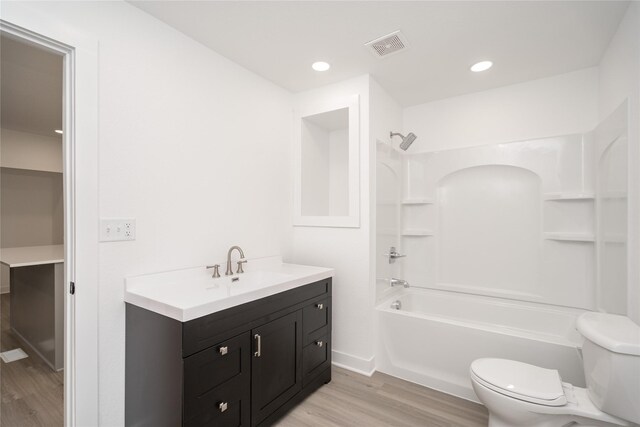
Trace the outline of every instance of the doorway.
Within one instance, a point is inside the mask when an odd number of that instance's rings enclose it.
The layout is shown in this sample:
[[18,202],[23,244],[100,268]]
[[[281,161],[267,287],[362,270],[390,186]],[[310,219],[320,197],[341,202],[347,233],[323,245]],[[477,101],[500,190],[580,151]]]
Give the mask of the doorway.
[[61,53],[48,50],[2,32],[0,36],[0,267],[0,369],[2,404],[0,425],[64,425],[65,298],[64,261],[64,225],[63,88],[64,58]]
[[98,425],[98,178],[98,41],[81,33],[70,32],[50,19],[43,19],[32,11],[28,3],[18,2],[4,5],[0,22],[0,35],[26,45],[43,50],[62,58],[62,129],[62,136],[63,248],[62,267],[53,272],[59,280],[62,269],[62,304],[56,305],[63,308],[63,402],[64,426]]

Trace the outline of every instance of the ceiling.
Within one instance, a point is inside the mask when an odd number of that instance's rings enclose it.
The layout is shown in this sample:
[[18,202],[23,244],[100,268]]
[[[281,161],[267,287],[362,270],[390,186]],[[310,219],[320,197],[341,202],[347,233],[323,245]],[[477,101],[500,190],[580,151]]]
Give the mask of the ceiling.
[[62,113],[63,57],[2,35],[0,39],[0,124],[3,128],[7,128],[49,136],[56,136],[55,129],[62,129]]
[[[568,72],[597,65],[628,6],[628,1],[384,1],[378,2],[324,1],[129,1],[134,5],[246,68],[293,92],[302,91],[369,73],[402,105],[406,106]],[[409,49],[385,58],[375,58],[363,43],[400,29],[409,41]],[[495,65],[491,70],[481,73],[470,73],[469,66],[483,59],[491,59]],[[331,63],[333,68],[326,72],[316,72],[309,66],[319,59]]]

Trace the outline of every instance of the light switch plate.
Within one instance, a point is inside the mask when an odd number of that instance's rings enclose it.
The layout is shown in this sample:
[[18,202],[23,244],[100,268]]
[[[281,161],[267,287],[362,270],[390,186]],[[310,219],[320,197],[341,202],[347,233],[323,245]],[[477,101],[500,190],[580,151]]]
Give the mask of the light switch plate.
[[136,232],[136,222],[135,218],[102,218],[100,222],[100,241],[104,242],[113,241],[124,241],[135,240]]

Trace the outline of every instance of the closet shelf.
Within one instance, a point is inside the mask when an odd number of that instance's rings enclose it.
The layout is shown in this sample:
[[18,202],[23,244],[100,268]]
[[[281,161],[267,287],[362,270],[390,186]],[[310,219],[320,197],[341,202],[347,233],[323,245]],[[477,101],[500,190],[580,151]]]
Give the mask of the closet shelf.
[[409,199],[405,199],[400,202],[404,205],[416,205],[433,204],[434,200],[430,198],[407,198]]
[[543,195],[543,199],[549,201],[562,201],[583,200],[594,200],[594,193],[547,193]]
[[431,230],[425,229],[406,229],[401,232],[402,236],[433,236],[434,234],[435,233]]
[[0,165],[0,170],[15,171],[33,172],[38,173],[63,174],[62,173],[64,172],[60,171],[45,170],[32,168],[17,167],[4,165]]
[[581,242],[595,242],[595,235],[590,233],[566,232],[544,232],[544,238],[548,240],[566,241]]

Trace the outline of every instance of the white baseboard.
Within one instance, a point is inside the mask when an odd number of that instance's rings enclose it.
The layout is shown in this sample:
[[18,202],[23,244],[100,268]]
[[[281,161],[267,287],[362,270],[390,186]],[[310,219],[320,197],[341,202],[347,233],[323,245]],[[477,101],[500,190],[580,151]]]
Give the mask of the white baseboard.
[[375,357],[373,356],[367,359],[341,352],[336,350],[332,350],[332,364],[338,367],[346,369],[370,377],[375,371]]

